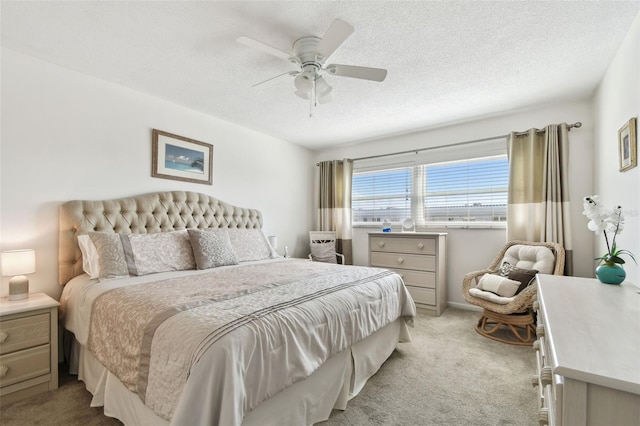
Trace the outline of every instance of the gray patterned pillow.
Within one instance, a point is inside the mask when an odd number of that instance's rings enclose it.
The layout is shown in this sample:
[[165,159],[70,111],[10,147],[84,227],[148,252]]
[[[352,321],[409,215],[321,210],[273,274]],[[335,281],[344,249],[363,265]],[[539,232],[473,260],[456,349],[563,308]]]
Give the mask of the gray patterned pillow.
[[226,229],[198,230],[190,229],[188,232],[193,250],[197,269],[207,269],[222,266],[239,264],[234,252],[229,235]]
[[[196,265],[194,256],[189,236],[187,230],[166,232],[147,234],[127,234],[132,255],[136,270],[134,274],[139,276],[154,273],[183,270],[195,269]],[[128,248],[123,243],[125,254],[127,254]]]
[[238,262],[261,260],[278,257],[272,253],[272,249],[264,232],[260,229],[244,229],[230,228],[227,229],[233,249],[236,255]]
[[130,274],[122,244],[120,234],[101,232],[89,232],[88,235],[96,248],[98,256],[99,271],[98,275],[100,279],[114,279],[128,277]]

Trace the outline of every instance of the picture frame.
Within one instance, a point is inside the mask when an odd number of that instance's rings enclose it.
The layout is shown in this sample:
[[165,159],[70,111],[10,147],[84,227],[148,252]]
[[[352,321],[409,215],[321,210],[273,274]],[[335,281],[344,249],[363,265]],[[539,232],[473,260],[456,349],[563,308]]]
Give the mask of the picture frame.
[[636,118],[632,118],[618,131],[619,153],[619,171],[624,172],[637,166],[637,145]]
[[160,130],[152,129],[152,177],[212,185],[213,181],[213,145]]

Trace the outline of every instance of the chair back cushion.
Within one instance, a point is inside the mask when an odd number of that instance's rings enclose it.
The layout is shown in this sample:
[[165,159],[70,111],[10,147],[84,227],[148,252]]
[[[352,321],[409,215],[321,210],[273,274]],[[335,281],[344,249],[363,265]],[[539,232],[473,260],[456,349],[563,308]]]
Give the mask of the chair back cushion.
[[540,273],[545,274],[553,274],[555,263],[555,255],[548,247],[542,246],[521,245],[517,244],[508,248],[500,264],[501,265],[506,262],[515,267],[522,269],[536,270]]
[[310,247],[311,249],[311,256],[313,261],[323,262],[328,263],[337,263],[336,253],[335,246],[335,242],[329,242],[325,243],[311,243]]

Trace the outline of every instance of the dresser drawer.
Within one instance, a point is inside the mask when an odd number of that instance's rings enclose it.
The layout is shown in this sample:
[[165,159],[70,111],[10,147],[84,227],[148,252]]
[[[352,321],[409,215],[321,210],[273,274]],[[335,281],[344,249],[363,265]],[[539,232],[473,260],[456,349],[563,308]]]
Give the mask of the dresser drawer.
[[50,324],[49,321],[50,316],[49,313],[43,313],[24,317],[0,322],[0,355],[6,354],[24,349],[33,347],[49,343]]
[[400,275],[407,286],[411,286],[429,288],[436,288],[436,276],[435,272],[426,272],[420,271],[406,270],[391,268],[392,270]]
[[436,262],[435,260],[435,256],[427,256],[411,254],[398,253],[372,252],[370,254],[370,260],[371,266],[400,269],[407,269],[427,271],[435,271]]
[[436,246],[435,239],[431,238],[412,238],[390,237],[383,237],[371,236],[371,251],[384,252],[419,254],[435,255],[436,251]]
[[32,378],[44,375],[50,373],[50,345],[45,345],[20,351],[5,355],[0,356],[0,388]]
[[436,304],[436,295],[434,289],[428,289],[419,287],[407,286],[407,289],[411,295],[414,300],[414,302],[419,304],[434,305]]

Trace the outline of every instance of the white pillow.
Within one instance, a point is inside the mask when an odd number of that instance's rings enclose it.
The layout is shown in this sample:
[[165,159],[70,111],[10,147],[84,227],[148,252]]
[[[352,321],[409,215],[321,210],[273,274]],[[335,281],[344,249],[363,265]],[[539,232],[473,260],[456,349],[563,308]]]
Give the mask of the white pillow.
[[78,236],[78,241],[79,247],[81,251],[83,260],[83,269],[90,277],[90,278],[94,279],[99,277],[99,264],[98,253],[95,246],[88,235],[84,234]]
[[476,288],[494,293],[503,297],[511,297],[515,295],[521,283],[518,281],[512,280],[506,277],[494,274],[486,274],[481,277]]
[[469,293],[475,297],[484,299],[490,301],[494,303],[505,305],[509,303],[515,299],[515,297],[503,297],[491,292],[478,289],[477,287],[469,289]]
[[326,243],[312,243],[310,246],[311,252],[311,256],[313,261],[336,264],[337,262],[335,247],[335,243],[334,241]]

